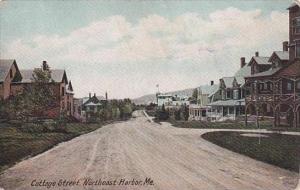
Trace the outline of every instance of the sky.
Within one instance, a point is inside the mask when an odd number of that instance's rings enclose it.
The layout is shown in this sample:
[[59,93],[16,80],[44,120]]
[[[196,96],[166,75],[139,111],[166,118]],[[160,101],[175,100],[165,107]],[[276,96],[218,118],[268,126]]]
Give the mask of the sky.
[[290,0],[197,0],[154,0],[123,0],[99,1],[69,0],[62,1],[54,0],[35,1],[23,0],[12,0],[8,1],[0,1],[0,59],[15,59],[20,69],[38,68],[45,59],[52,69],[65,69],[69,78],[72,82],[76,97],[88,96],[89,91],[101,96],[107,91],[110,98],[134,98],[148,94],[154,94],[157,90],[156,86],[158,83],[161,92],[197,87],[213,80],[218,83],[220,77],[233,76],[240,66],[240,57],[245,57],[248,62],[257,50],[261,56],[270,56],[273,51],[282,50],[282,42],[288,40],[288,12],[286,8],[294,1]]

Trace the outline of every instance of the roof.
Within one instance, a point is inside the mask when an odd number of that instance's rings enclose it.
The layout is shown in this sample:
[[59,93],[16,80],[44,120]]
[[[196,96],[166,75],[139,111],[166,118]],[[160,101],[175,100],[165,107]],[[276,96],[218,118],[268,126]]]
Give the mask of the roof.
[[[63,81],[63,78],[65,74],[65,70],[59,70],[55,69],[57,70],[51,70],[51,77],[54,82],[59,82],[59,83]],[[33,81],[33,74],[34,70],[20,70],[22,77],[23,78],[21,82],[24,83],[29,83]]]
[[222,80],[224,81],[226,88],[232,88],[233,86],[234,77],[223,77]]
[[297,61],[293,63],[288,66],[283,68],[276,73],[280,76],[295,77],[300,77],[300,61]]
[[99,101],[99,103],[88,102],[90,103],[85,104],[85,106],[101,106],[102,105]]
[[271,64],[271,62],[269,62],[269,58],[271,57],[263,57],[257,56],[259,57],[254,56],[254,57],[251,58],[255,60],[257,64],[262,65]]
[[237,106],[241,105],[244,106],[245,104],[245,99],[241,99],[237,100],[224,100],[213,102],[207,105],[212,106]]
[[245,65],[245,66],[241,68],[236,72],[234,76],[237,77],[244,77],[252,75],[251,74],[251,66]]
[[243,77],[235,77],[236,80],[239,85],[242,86],[245,84],[245,78]]
[[288,9],[292,8],[296,6],[300,6],[300,5],[299,1],[295,0],[294,3],[291,4],[287,9]]
[[274,51],[274,55],[275,53],[279,58],[281,60],[287,60],[285,61],[289,60],[289,52],[287,51]]
[[282,68],[277,67],[279,68],[271,68],[268,70],[263,72],[257,73],[246,78],[260,77],[269,76],[271,76],[272,75],[281,69]]
[[0,59],[0,82],[3,82],[4,81],[6,77],[9,72],[9,71],[11,67],[13,63],[14,65],[15,60],[11,59]]
[[173,97],[173,95],[169,94],[159,94],[158,97]]
[[213,95],[218,91],[219,87],[219,85],[215,84],[213,85],[203,85],[199,87],[199,91],[200,90],[202,94],[207,94],[209,97]]
[[[84,104],[91,98],[87,97],[83,97],[82,99],[82,103]],[[106,100],[105,97],[101,96],[97,96],[97,98],[99,101]]]
[[67,93],[73,94],[71,93],[73,93],[73,87],[71,81],[69,81],[69,82],[66,86],[67,91],[66,89]]

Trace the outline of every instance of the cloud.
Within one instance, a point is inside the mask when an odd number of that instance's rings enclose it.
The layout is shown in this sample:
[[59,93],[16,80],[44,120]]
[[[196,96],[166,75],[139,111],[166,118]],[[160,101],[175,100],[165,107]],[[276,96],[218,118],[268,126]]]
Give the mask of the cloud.
[[[206,83],[212,79],[217,81],[219,77],[231,75],[239,68],[239,57],[245,56],[249,59],[252,54],[258,50],[264,55],[269,56],[273,50],[281,50],[281,42],[288,39],[288,14],[274,11],[267,15],[263,15],[261,10],[242,11],[236,8],[230,7],[223,10],[218,10],[204,17],[197,13],[186,13],[173,18],[168,18],[158,15],[149,15],[140,19],[134,24],[121,15],[112,16],[91,23],[87,26],[77,29],[64,36],[55,34],[51,35],[38,35],[31,39],[17,39],[1,47],[1,57],[16,58],[22,68],[37,67],[42,60],[48,60],[53,68],[66,68],[80,97],[87,94],[89,90],[94,90],[102,93],[109,89],[114,97],[135,97],[154,91],[156,83],[160,83],[164,91],[197,86]],[[99,86],[93,87],[101,81]]]

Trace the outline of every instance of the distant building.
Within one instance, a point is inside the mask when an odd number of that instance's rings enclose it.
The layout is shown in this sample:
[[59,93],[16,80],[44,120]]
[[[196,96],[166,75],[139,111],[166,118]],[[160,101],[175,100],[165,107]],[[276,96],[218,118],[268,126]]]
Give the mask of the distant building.
[[22,80],[22,77],[19,70],[16,60],[10,59],[0,59],[0,100],[4,100],[8,98],[11,94],[11,83],[13,82],[17,82]]
[[77,116],[81,118],[81,121],[89,121],[97,119],[99,117],[99,113],[104,107],[107,104],[108,100],[108,96],[106,92],[105,97],[101,96],[97,96],[95,92],[93,96],[91,95],[93,94],[89,93],[89,96],[77,100],[76,103],[77,105],[76,106],[78,110],[77,111],[78,114],[81,114]]
[[157,105],[160,107],[164,105],[166,109],[167,108],[180,107],[180,106],[185,105],[189,105],[189,97],[187,96],[183,96],[167,94],[157,94]]

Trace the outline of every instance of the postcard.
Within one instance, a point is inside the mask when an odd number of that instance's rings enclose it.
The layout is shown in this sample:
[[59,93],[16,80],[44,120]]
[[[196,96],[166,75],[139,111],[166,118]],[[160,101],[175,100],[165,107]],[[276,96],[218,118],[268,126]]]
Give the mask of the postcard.
[[92,0],[0,0],[0,190],[132,190],[300,190],[300,0]]

